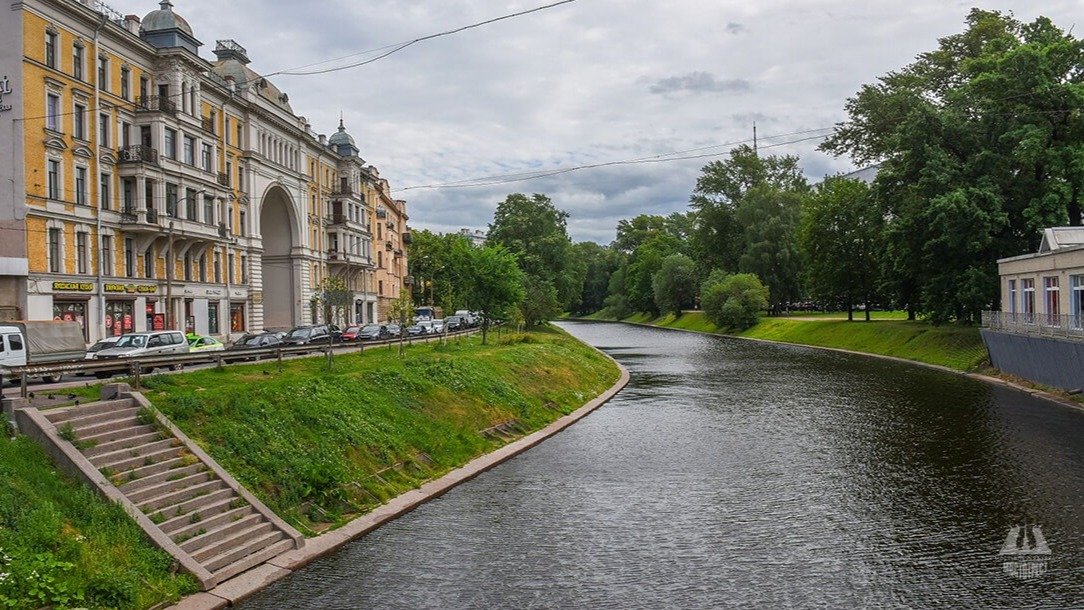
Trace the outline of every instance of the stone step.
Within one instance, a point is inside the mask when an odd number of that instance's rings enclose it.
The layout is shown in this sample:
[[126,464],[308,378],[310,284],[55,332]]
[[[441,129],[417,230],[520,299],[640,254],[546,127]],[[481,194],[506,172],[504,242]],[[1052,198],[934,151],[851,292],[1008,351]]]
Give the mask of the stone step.
[[277,530],[272,530],[242,544],[225,550],[219,554],[200,562],[207,570],[213,573],[218,570],[277,543],[285,538],[284,534]]
[[110,441],[105,443],[95,444],[82,452],[88,458],[112,452],[135,447],[158,440],[160,433],[156,431],[151,432]]
[[[168,520],[160,524],[161,529],[168,534],[190,523],[195,523],[230,509],[230,503],[236,496],[232,489],[220,489],[209,494],[192,499],[167,509],[160,509],[160,512],[167,513]],[[193,513],[199,513],[199,519],[192,520]]]
[[65,426],[70,425],[77,431],[81,430],[93,425],[111,421],[122,418],[137,417],[140,407],[127,405],[129,406],[119,407],[113,410],[95,414],[89,414],[70,418],[56,423],[58,428]]
[[[144,466],[150,466],[156,463],[180,457],[181,447],[174,447],[168,446],[156,451],[136,456],[124,458],[114,462],[97,465],[100,468],[108,467],[117,472],[122,472]],[[162,441],[168,444],[174,439],[169,439],[166,441]],[[91,463],[95,462],[92,458]]]
[[111,420],[81,428],[75,428],[77,438],[86,441],[91,438],[106,433],[123,430],[142,425],[136,417],[130,416]]
[[184,469],[177,469],[174,474],[156,483],[125,492],[128,499],[137,504],[146,500],[202,483],[210,481],[213,477],[213,473],[205,470],[189,474],[180,471]]
[[[169,480],[176,478],[186,477],[190,475],[205,471],[206,468],[204,464],[198,462],[187,466],[183,466],[176,468],[168,468],[125,483],[119,487],[122,493],[128,495],[138,490]],[[148,468],[154,468],[157,464]],[[179,457],[177,461],[179,464]]]
[[[112,412],[121,409],[130,407],[133,402],[129,399],[102,401],[66,408],[44,411],[43,414],[47,420],[55,424],[61,422],[68,421],[78,418]],[[64,392],[56,392],[61,395]]]
[[259,565],[277,556],[294,548],[293,540],[286,538],[240,559],[217,570],[212,572],[217,582],[222,582]]
[[216,529],[240,520],[249,515],[255,513],[254,508],[250,505],[246,504],[237,508],[227,510],[205,518],[195,523],[183,524],[178,528],[173,531],[170,535],[174,540],[194,536],[196,532],[202,529],[205,533],[211,533]]
[[263,519],[261,515],[251,515],[251,521],[244,527],[239,527],[228,533],[223,534],[219,539],[210,541],[201,547],[190,552],[194,559],[201,562],[220,555],[230,550],[242,547],[251,541],[255,540],[275,530],[274,525]]
[[170,471],[177,468],[183,467],[182,461],[180,457],[176,457],[145,466],[141,465],[120,472],[125,485],[131,483],[140,481],[147,477]]
[[238,519],[227,519],[223,521],[219,520],[212,524],[210,522],[204,523],[202,528],[198,528],[184,533],[179,533],[174,536],[174,541],[190,536],[179,544],[183,550],[191,554],[199,550],[230,538],[236,534],[262,523],[267,523],[259,513],[250,513]]
[[157,431],[154,425],[137,425],[108,431],[94,435],[80,435],[78,439],[86,443],[91,443],[95,446],[102,444]]
[[187,486],[181,489],[172,490],[150,498],[137,503],[137,507],[145,513],[153,512],[164,507],[175,506],[192,499],[202,497],[219,490],[228,488],[225,482],[220,479],[215,479],[201,483]]
[[179,451],[182,445],[179,439],[173,438],[161,439],[133,447],[113,451],[87,458],[97,468],[111,467],[115,470],[129,468],[127,467],[114,467],[114,464],[142,458],[153,455],[164,450],[174,449]]

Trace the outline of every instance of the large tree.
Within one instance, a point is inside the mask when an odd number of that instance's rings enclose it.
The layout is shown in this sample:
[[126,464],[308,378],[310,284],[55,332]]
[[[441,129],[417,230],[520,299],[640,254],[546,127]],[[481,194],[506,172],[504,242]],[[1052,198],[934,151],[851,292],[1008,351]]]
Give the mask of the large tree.
[[778,312],[786,303],[797,300],[800,295],[801,254],[797,242],[797,232],[802,201],[807,196],[797,190],[781,190],[766,184],[753,187],[745,195],[735,215],[741,229],[741,241],[743,248],[738,260],[738,271],[757,275],[769,289],[772,299],[772,311]]
[[471,245],[467,238],[455,233],[439,234],[424,230],[412,232],[412,240],[408,247],[410,272],[414,279],[412,290],[413,301],[418,304],[438,305],[449,311],[454,311],[464,304],[461,292],[463,282],[461,277],[465,266],[463,254]]
[[996,301],[996,259],[1034,250],[1044,226],[1081,223],[1081,197],[1084,181],[1084,44],[1042,17],[1026,24],[1000,12],[975,9],[967,16],[965,32],[940,39],[937,49],[920,55],[913,63],[862,88],[846,105],[850,120],[840,124],[823,149],[852,157],[857,163],[880,162],[880,172],[872,194],[887,218],[884,268],[897,304],[927,313],[934,321],[975,320],[981,310]]
[[673,254],[662,260],[659,270],[655,273],[652,283],[656,307],[659,312],[680,315],[684,309],[693,307],[697,294],[697,279],[695,262],[689,257],[683,254]]
[[554,287],[561,307],[567,307],[575,303],[580,294],[586,267],[574,259],[571,241],[567,231],[568,213],[558,209],[546,195],[536,193],[530,197],[514,192],[499,204],[489,228],[487,243],[504,247],[517,256],[520,268],[528,275]]
[[603,306],[608,293],[610,278],[619,265],[621,255],[612,249],[593,242],[581,242],[573,245],[573,255],[575,259],[585,266],[585,276],[580,297],[573,311],[582,315],[599,311]]
[[854,304],[864,303],[866,320],[870,320],[870,312],[880,276],[880,243],[884,227],[884,218],[879,208],[873,205],[868,184],[860,180],[837,177],[831,177],[821,182],[803,204],[799,243],[805,255],[806,290],[811,296],[830,304],[842,303],[848,311],[848,319],[853,319]]
[[512,317],[512,310],[521,303],[524,297],[524,275],[518,266],[516,256],[501,246],[487,246],[480,247],[468,247],[460,252],[464,265],[461,278],[464,302],[469,310],[481,312],[482,343],[486,343],[489,328],[493,323],[507,320]]

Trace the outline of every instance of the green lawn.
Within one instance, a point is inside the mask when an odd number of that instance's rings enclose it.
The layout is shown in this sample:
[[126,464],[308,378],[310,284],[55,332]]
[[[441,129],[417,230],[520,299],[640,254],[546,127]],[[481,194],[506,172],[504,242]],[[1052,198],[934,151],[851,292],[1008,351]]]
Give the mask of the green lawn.
[[579,407],[611,386],[618,377],[618,369],[610,360],[558,330],[549,328],[522,334],[506,334],[499,345],[491,332],[489,345],[482,346],[478,337],[463,338],[446,346],[415,344],[401,359],[394,350],[382,349],[337,356],[330,372],[322,358],[263,363],[149,378],[147,395],[155,405],[279,515],[308,535],[336,526],[521,435],[537,429]]
[[3,435],[0,439],[0,608],[80,607],[105,608],[146,608],[164,601],[173,601],[198,590],[198,582],[186,575],[173,573],[172,558],[152,545],[140,529],[120,507],[99,497],[88,487],[58,473],[40,447],[24,436],[12,440]]

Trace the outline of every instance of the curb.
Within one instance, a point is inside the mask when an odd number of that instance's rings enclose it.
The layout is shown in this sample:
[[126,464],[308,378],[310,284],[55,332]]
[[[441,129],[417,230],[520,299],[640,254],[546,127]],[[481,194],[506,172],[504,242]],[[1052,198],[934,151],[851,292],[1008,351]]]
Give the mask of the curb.
[[282,554],[257,567],[222,583],[209,591],[187,596],[165,610],[217,610],[234,604],[319,558],[334,552],[346,544],[438,497],[455,487],[528,450],[587,416],[607,402],[629,383],[630,376],[626,367],[604,352],[590,346],[615,364],[620,372],[619,379],[607,390],[571,413],[561,417],[543,428],[477,458],[418,488],[399,495],[383,505],[333,531],[306,540],[303,547]]

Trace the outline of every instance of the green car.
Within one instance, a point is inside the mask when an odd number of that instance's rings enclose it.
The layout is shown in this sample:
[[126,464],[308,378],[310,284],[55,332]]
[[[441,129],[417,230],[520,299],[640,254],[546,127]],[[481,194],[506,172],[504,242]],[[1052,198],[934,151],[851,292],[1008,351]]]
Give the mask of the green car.
[[201,336],[191,339],[189,342],[190,353],[225,351],[225,346],[223,343],[211,336]]

